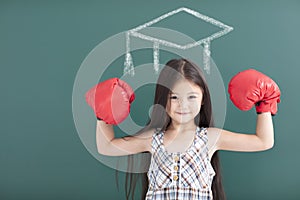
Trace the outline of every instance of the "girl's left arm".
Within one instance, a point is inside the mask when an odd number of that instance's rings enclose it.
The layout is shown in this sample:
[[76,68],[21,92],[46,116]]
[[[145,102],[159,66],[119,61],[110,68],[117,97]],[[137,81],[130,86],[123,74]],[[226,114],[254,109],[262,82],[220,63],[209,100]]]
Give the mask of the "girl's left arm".
[[257,133],[253,134],[237,133],[221,129],[215,128],[209,128],[208,130],[210,134],[218,134],[219,136],[214,147],[214,151],[217,150],[243,151],[245,152],[262,151],[267,150],[273,147],[274,143],[274,131],[273,126],[272,117],[270,112],[265,112],[257,115],[256,132]]
[[269,77],[253,69],[249,69],[238,73],[230,80],[228,87],[228,91],[230,95],[230,98],[234,105],[238,108],[245,111],[250,109],[255,105],[257,114],[256,130],[255,134],[250,134],[236,133],[220,129],[210,129],[210,135],[213,136],[216,134],[219,136],[212,149],[212,153],[215,150],[247,151],[263,151],[272,148],[274,144],[274,134],[272,118],[277,112],[277,105],[280,101],[280,90],[277,84]]

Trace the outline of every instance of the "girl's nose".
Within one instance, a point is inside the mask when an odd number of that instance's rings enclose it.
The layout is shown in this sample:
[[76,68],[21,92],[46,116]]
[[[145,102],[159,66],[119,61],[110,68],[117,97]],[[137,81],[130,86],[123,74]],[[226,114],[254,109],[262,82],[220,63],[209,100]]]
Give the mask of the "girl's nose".
[[180,107],[184,107],[187,106],[187,102],[188,104],[187,100],[183,99],[185,98],[180,98],[178,101]]

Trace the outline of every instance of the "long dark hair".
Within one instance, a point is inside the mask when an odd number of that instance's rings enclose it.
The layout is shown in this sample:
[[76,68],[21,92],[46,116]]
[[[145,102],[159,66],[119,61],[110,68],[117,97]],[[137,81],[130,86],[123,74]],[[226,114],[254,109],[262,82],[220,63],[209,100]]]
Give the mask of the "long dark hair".
[[[167,114],[165,109],[168,101],[168,95],[172,87],[176,82],[176,81],[184,78],[194,83],[200,87],[203,92],[203,96],[201,109],[199,114],[195,118],[195,123],[200,127],[212,127],[213,125],[212,107],[210,95],[208,87],[203,74],[199,67],[197,65],[186,59],[173,59],[166,63],[165,67],[161,70],[156,86],[154,101],[154,105],[149,123],[147,125],[141,132],[148,129],[155,128],[161,128],[164,132],[170,124],[171,120]],[[126,199],[134,199],[134,192],[138,181],[141,181],[142,187],[141,199],[145,199],[145,197],[148,187],[148,182],[147,173],[140,174],[130,173],[126,173],[126,182],[125,186],[126,194]],[[222,183],[220,164],[219,159],[218,152],[215,152],[211,160],[211,163],[216,173],[212,183],[212,190],[214,199],[219,200],[226,200],[225,194]],[[129,156],[129,166],[133,164],[132,161],[131,156]]]

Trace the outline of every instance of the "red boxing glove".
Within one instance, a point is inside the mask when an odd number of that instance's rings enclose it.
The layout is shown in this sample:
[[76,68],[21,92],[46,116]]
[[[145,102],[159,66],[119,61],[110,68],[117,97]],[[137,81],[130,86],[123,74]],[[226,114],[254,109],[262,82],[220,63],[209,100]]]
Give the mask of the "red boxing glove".
[[280,101],[280,90],[276,83],[272,79],[265,75],[253,69],[248,69],[237,74],[229,81],[228,91],[230,95],[230,98],[234,105],[240,109],[245,111],[251,109],[255,104],[257,113],[267,112],[271,112],[272,115],[275,115],[277,112],[277,105]]
[[115,125],[120,123],[129,115],[130,111],[130,104],[134,101],[135,97],[134,93],[131,87],[125,82],[117,78],[111,78],[92,87],[85,95],[87,104],[93,109],[95,114],[97,118],[102,120],[109,124],[115,124]]

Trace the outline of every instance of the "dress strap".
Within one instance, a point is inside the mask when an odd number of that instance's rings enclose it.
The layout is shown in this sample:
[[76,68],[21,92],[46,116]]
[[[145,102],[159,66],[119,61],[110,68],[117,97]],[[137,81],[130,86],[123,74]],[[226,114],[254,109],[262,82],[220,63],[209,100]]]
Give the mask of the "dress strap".
[[162,144],[162,131],[159,129],[155,129],[154,133],[152,137],[152,141],[151,145],[152,149],[152,153],[156,152],[161,146]]
[[201,151],[207,151],[207,146],[208,140],[207,133],[207,129],[203,127],[197,127],[196,134],[196,139],[194,145],[196,149],[198,152]]

